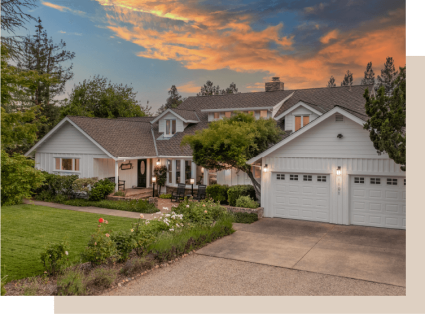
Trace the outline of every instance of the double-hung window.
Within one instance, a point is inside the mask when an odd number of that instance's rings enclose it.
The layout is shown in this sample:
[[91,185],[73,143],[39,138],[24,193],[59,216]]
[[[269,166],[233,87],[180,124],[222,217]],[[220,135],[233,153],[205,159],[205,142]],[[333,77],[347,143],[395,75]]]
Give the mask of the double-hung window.
[[218,112],[214,112],[214,119],[217,120],[220,118],[220,113]]
[[171,136],[169,135],[174,135],[176,132],[176,121],[175,119],[169,120],[167,118],[166,123],[166,135]]
[[309,116],[295,116],[295,131],[299,130],[302,127],[308,124],[309,122]]
[[192,177],[192,161],[190,160],[185,160],[185,184],[190,184],[190,180]]
[[267,110],[261,110],[260,113],[260,117],[263,118],[267,118]]
[[176,165],[176,182],[177,184],[181,182],[181,160],[177,160],[175,161]]
[[58,157],[56,158],[55,159],[55,170],[64,171],[79,171],[79,158],[62,158]]

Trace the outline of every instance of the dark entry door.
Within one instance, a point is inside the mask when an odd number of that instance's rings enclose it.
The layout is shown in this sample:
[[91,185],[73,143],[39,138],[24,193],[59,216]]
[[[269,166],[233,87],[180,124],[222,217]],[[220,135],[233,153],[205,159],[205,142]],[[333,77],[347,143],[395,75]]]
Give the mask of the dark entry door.
[[137,186],[140,187],[146,187],[147,166],[147,160],[145,159],[139,159],[138,162],[138,182]]

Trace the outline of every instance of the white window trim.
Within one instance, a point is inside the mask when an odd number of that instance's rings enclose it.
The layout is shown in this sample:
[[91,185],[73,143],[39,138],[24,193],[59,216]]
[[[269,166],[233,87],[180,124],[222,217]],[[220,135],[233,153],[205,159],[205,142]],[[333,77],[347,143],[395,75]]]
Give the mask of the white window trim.
[[[165,125],[164,136],[166,137],[170,137],[176,134],[177,132],[177,119],[164,119],[165,121]],[[176,131],[173,135],[172,130],[172,121],[176,121]],[[167,133],[167,121],[171,121],[170,124],[170,133]]]
[[[53,157],[54,161],[54,170],[52,171],[59,172],[63,172],[70,173],[68,172],[77,173],[81,173],[81,157],[69,156],[55,156]],[[75,161],[72,162],[72,170],[62,170],[62,159],[79,159],[79,166],[80,170],[76,171],[75,169],[74,171],[75,165]],[[56,159],[59,158],[60,160],[60,162],[59,169],[56,169]]]
[[301,117],[301,124],[300,129],[304,127],[304,119],[302,118],[307,117],[309,117],[309,124],[311,121],[311,115],[309,114],[294,114],[293,117],[294,115],[293,131],[294,132],[298,130],[295,130],[295,118],[297,117]]

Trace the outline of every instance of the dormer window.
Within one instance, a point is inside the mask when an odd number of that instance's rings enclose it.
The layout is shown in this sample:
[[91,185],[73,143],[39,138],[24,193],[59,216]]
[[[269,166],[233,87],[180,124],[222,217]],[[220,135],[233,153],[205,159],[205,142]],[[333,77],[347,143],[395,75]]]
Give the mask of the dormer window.
[[226,117],[230,118],[231,116],[231,112],[229,111],[227,112],[225,112],[225,117]]
[[214,119],[219,119],[220,117],[220,113],[218,112],[214,112]]
[[302,127],[308,124],[309,122],[309,116],[295,116],[295,131],[299,130]]
[[267,118],[267,110],[261,110],[260,113],[260,117],[263,118]]
[[175,119],[171,120],[172,119],[168,120],[167,118],[166,123],[166,130],[165,134],[169,136],[174,135],[176,132],[176,121]]

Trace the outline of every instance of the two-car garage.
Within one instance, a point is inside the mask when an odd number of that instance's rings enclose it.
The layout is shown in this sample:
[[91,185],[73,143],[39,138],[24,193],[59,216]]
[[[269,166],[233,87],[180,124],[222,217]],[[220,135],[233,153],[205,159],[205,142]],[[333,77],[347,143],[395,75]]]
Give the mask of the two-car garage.
[[[378,227],[402,229],[406,229],[406,179],[402,177],[385,176],[348,175],[348,188],[343,189],[348,192],[349,206],[348,210],[349,224]],[[331,186],[338,190],[338,184],[333,185],[329,184],[332,176],[324,174],[294,173],[272,173],[273,201],[273,217],[325,222],[332,222],[330,216],[332,197],[337,197],[337,191],[332,191]]]

